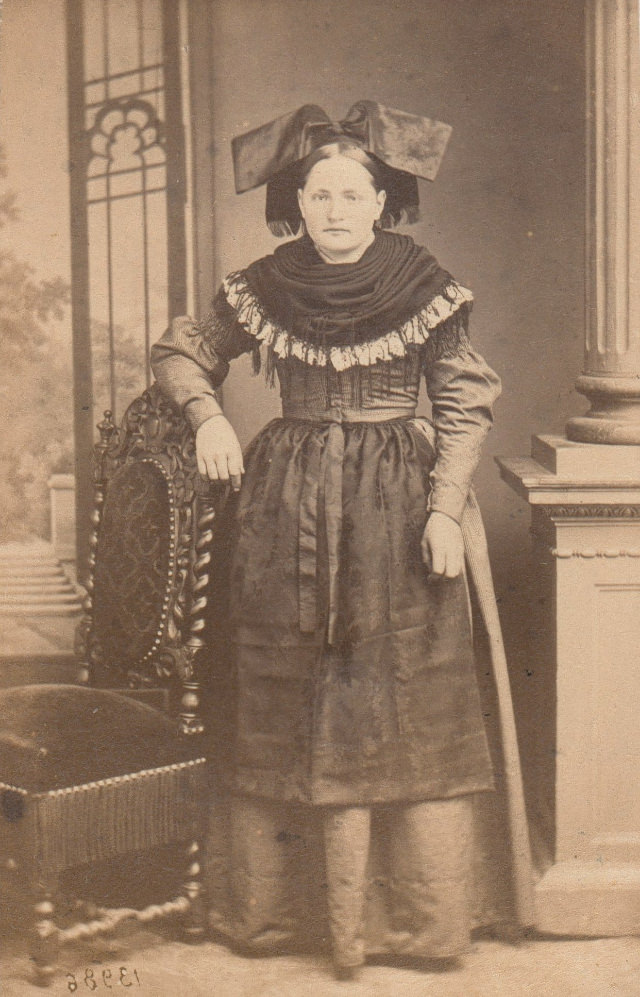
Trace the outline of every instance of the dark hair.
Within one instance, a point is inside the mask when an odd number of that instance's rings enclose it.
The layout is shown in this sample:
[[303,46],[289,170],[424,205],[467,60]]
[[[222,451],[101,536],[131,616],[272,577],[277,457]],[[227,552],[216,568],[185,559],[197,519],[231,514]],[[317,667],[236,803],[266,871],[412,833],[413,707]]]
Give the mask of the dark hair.
[[338,137],[333,141],[318,147],[299,164],[299,188],[304,187],[311,171],[315,165],[319,162],[341,156],[351,159],[358,163],[365,168],[371,177],[374,188],[378,192],[384,189],[381,162],[370,155],[354,139]]
[[371,176],[375,191],[385,190],[386,194],[385,206],[380,222],[381,227],[390,228],[402,221],[415,223],[419,216],[419,195],[416,177],[406,172],[389,167],[379,159],[366,151],[357,141],[346,136],[337,136],[320,145],[301,161],[275,175],[267,184],[266,199],[266,219],[269,229],[277,236],[295,235],[299,233],[302,223],[297,196],[297,190],[303,187],[313,167],[320,161],[340,155],[353,159],[365,168]]

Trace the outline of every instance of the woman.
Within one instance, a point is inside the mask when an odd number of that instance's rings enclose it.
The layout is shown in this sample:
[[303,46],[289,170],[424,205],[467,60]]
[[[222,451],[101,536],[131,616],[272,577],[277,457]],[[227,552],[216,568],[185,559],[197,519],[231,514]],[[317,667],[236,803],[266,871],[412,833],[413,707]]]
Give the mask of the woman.
[[[416,176],[394,167],[393,144],[404,126],[415,162],[420,156],[406,116],[364,101],[350,113],[351,127],[331,125],[318,108],[307,108],[234,142],[237,188],[267,181],[267,217],[272,226],[305,233],[225,280],[205,323],[177,319],[154,350],[152,367],[161,386],[184,410],[195,431],[198,467],[211,480],[229,481],[237,494],[220,535],[226,573],[214,601],[229,597],[225,618],[235,680],[233,720],[222,740],[233,740],[227,791],[229,854],[225,860],[212,848],[214,926],[254,952],[283,949],[300,934],[293,894],[304,893],[307,919],[321,921],[317,935],[325,935],[324,903],[337,977],[350,979],[370,952],[450,961],[468,948],[472,923],[474,801],[494,787],[493,769],[474,661],[461,524],[472,477],[500,387],[497,377],[470,345],[466,331],[471,295],[410,238],[381,228],[416,211]],[[250,350],[259,366],[261,344],[266,346],[267,373],[278,375],[284,413],[255,437],[245,456],[214,395],[233,358]],[[325,897],[293,879],[294,853],[307,868],[318,828],[323,840]],[[383,142],[354,136],[353,121],[383,124],[396,114]],[[414,414],[422,375],[433,406],[435,432]],[[231,912],[223,910],[217,883],[222,865],[230,869]],[[424,176],[433,168],[433,144],[425,143]],[[227,814],[218,785],[216,817]]]

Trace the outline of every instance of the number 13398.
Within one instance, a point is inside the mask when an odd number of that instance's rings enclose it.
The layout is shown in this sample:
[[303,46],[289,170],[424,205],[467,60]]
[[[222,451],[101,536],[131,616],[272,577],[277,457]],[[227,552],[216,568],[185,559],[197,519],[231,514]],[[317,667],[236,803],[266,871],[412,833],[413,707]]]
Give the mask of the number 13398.
[[129,970],[126,966],[112,970],[108,968],[96,971],[90,968],[85,969],[83,976],[67,972],[67,989],[72,993],[85,988],[92,992],[103,987],[110,990],[115,986],[130,987],[135,985],[140,986],[140,979],[136,969]]

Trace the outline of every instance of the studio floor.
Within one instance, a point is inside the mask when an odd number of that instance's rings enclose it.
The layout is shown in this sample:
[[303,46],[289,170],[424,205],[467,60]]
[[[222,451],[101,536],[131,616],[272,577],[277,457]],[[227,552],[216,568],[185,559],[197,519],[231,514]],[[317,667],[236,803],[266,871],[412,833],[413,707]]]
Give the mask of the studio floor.
[[[341,983],[334,980],[326,957],[287,956],[245,959],[210,941],[193,947],[172,940],[167,927],[148,930],[133,925],[113,939],[70,946],[61,953],[56,977],[47,992],[33,986],[24,923],[11,914],[6,896],[0,896],[0,997],[22,997],[45,993],[58,997],[69,993],[107,995],[109,988],[120,994],[124,988],[148,997],[318,997],[432,997],[610,997],[640,997],[640,938],[533,940],[515,946],[492,940],[476,941],[462,968],[438,974],[384,965],[367,965],[357,982]],[[75,674],[71,650],[75,618],[26,617],[15,619],[6,616],[0,623],[3,648],[0,686],[42,681],[73,681]]]
[[[71,992],[105,994],[110,987],[120,993],[130,983],[132,993],[165,997],[340,997],[395,997],[406,993],[407,997],[551,997],[638,997],[640,993],[640,938],[576,940],[531,940],[516,946],[494,941],[476,942],[461,969],[439,973],[424,973],[413,969],[367,964],[357,982],[341,983],[333,980],[328,963],[322,957],[296,956],[248,959],[236,955],[209,941],[195,947],[169,940],[165,930],[151,931],[135,928],[113,940],[70,947],[61,954],[57,976],[48,992],[55,997]],[[45,992],[30,983],[30,968],[23,935],[10,929],[5,933],[0,960],[0,992],[3,997],[21,997]]]

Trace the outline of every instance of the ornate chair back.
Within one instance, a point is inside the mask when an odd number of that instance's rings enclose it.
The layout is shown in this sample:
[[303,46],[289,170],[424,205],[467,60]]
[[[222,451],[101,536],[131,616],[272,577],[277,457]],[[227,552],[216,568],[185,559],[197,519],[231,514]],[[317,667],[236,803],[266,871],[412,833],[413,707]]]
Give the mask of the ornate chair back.
[[100,441],[96,446],[95,477],[95,501],[85,616],[78,630],[77,652],[81,663],[80,680],[99,687],[126,687],[132,690],[162,689],[168,694],[171,712],[179,708],[181,731],[186,734],[203,732],[200,716],[200,678],[211,555],[212,526],[221,496],[198,475],[193,434],[183,418],[154,385],[129,405],[119,429],[114,425],[109,411],[99,425]]
[[[77,631],[80,685],[20,686],[0,692],[0,832],[0,857],[4,866],[14,869],[20,882],[30,881],[34,897],[31,953],[38,983],[48,983],[54,974],[57,949],[61,944],[111,931],[123,920],[134,918],[143,922],[178,914],[189,938],[203,936],[203,912],[200,889],[199,840],[203,831],[206,772],[200,702],[212,530],[219,496],[198,476],[193,435],[184,420],[154,385],[130,405],[118,429],[108,412],[100,425],[95,464],[95,503],[85,615]],[[144,852],[174,843],[184,846],[186,873],[179,895],[141,909],[88,907],[93,912],[82,922],[63,929],[55,920],[62,873],[74,867]]]

